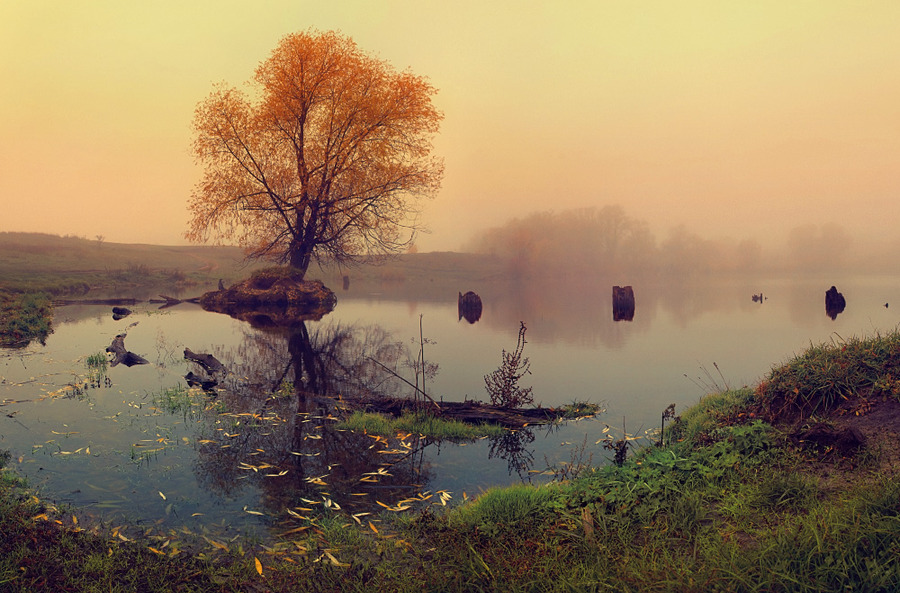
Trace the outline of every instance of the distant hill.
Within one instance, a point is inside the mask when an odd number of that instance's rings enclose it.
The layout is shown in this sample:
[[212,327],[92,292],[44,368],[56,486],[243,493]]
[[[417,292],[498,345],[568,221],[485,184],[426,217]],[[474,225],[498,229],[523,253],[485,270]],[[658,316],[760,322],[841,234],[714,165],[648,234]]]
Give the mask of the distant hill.
[[[247,276],[255,269],[272,264],[245,261],[243,250],[232,246],[170,246],[114,243],[77,237],[38,233],[0,232],[0,289],[15,291],[44,290],[57,294],[82,293],[98,287],[115,288],[149,284],[182,285],[215,284],[220,279],[230,283]],[[403,254],[381,263],[344,269],[332,265],[321,268],[312,263],[306,277],[320,279],[336,289],[342,288],[344,275],[356,290],[364,289],[368,292],[411,291],[446,293],[467,290],[473,283],[494,280],[502,276],[502,268],[498,259],[481,255],[447,252]]]

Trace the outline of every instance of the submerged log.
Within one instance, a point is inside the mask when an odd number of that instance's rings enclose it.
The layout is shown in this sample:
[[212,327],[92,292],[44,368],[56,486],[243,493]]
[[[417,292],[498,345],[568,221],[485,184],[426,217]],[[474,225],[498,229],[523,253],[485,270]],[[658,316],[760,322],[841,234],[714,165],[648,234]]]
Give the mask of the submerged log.
[[192,372],[188,373],[185,378],[189,386],[199,386],[206,391],[211,390],[217,386],[220,380],[224,378],[227,373],[226,367],[217,359],[212,354],[196,353],[188,348],[184,349],[184,358],[199,365],[209,377],[205,378]]
[[194,387],[199,386],[205,391],[212,391],[218,384],[218,380],[205,378],[192,372],[188,372],[184,377],[189,387]]
[[836,286],[832,286],[825,294],[825,303],[826,313],[832,320],[836,319],[837,315],[843,312],[846,306],[846,301],[843,295],[837,291]]
[[127,350],[124,345],[125,334],[119,334],[113,340],[110,346],[106,348],[106,352],[112,353],[114,357],[109,366],[114,366],[121,364],[130,367],[136,365],[147,364],[150,362],[142,357]]
[[633,289],[631,285],[622,287],[618,286],[613,286],[612,291],[612,301],[613,317],[614,321],[633,321],[635,310],[635,302]]
[[458,320],[465,318],[471,325],[480,320],[483,309],[482,301],[479,295],[472,291],[468,291],[464,294],[459,291],[458,302]]
[[[502,426],[516,428],[528,425],[549,424],[559,419],[559,415],[553,408],[506,408],[475,401],[457,402],[442,402],[435,403],[439,408],[438,414],[441,418],[457,420],[475,424],[482,423],[498,424]],[[408,399],[394,398],[374,399],[358,398],[343,396],[340,400],[352,408],[396,416],[400,416],[405,411],[415,408],[416,402]],[[424,410],[434,410],[429,403]]]
[[138,299],[130,298],[113,298],[109,299],[80,299],[76,300],[66,299],[55,300],[52,302],[53,306],[82,305],[135,305],[139,303]]
[[225,366],[211,354],[197,353],[193,352],[189,348],[185,348],[184,355],[185,359],[196,363],[202,367],[210,376],[224,376],[227,372]]

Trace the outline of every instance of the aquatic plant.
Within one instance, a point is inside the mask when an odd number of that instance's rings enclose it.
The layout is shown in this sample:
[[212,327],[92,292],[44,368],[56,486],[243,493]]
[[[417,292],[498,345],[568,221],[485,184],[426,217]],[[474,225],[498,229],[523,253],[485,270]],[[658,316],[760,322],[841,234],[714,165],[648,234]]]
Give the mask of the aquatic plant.
[[516,348],[513,352],[502,351],[502,362],[500,367],[484,377],[485,385],[492,404],[496,406],[517,408],[532,404],[534,400],[531,387],[526,388],[520,387],[518,383],[521,378],[530,373],[530,362],[528,358],[523,356],[524,347],[526,343],[525,338],[526,327],[524,322],[520,322]]

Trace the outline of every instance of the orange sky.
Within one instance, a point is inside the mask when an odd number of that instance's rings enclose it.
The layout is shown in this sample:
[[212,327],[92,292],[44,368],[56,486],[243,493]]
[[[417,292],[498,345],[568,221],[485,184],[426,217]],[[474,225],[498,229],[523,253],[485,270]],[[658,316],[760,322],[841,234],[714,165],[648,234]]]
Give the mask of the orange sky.
[[442,192],[425,210],[425,222],[434,232],[419,239],[421,250],[458,250],[474,231],[532,211],[621,203],[630,217],[647,220],[658,234],[679,223],[709,238],[728,235],[781,241],[789,229],[806,223],[841,222],[853,236],[895,236],[900,205],[900,1],[829,1],[508,1],[159,1],[150,2],[2,0],[0,14],[0,231],[42,231],[127,242],[180,243],[187,219],[186,202],[199,173],[190,153],[192,110],[218,80],[241,86],[284,34],[309,28],[337,29],[396,67],[427,76],[440,91],[435,101],[446,116],[435,148],[447,167]]

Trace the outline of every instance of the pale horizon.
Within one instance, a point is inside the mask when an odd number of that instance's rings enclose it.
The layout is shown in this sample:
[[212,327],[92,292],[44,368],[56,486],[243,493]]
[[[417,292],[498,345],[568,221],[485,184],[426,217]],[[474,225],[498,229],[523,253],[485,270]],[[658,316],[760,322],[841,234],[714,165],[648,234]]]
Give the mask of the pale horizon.
[[646,221],[659,238],[680,224],[702,237],[784,242],[795,227],[838,223],[854,241],[893,240],[900,207],[900,78],[900,4],[889,2],[648,2],[637,4],[613,2],[399,2],[330,4],[276,0],[262,4],[236,2],[66,3],[12,0],[0,4],[0,70],[4,83],[0,98],[0,205],[0,231],[44,232],[130,243],[184,245],[188,198],[201,173],[190,152],[191,123],[196,105],[221,81],[240,88],[285,34],[310,29],[337,30],[353,38],[363,50],[427,78],[439,89],[434,103],[445,115],[434,153],[445,160],[444,184],[436,199],[425,204],[422,220],[432,232],[417,238],[419,251],[459,251],[478,232],[532,212],[621,205],[630,217]]

